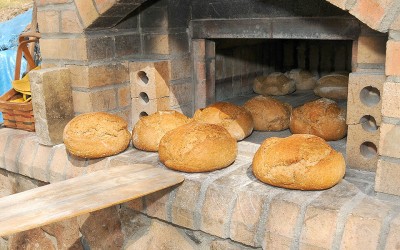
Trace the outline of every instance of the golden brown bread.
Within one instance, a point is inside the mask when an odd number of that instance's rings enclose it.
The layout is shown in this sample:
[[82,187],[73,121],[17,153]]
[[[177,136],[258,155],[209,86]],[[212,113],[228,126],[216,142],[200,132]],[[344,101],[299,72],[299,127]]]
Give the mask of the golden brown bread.
[[291,79],[295,81],[296,89],[297,90],[309,90],[314,89],[315,86],[317,82],[317,77],[314,75],[309,71],[301,69],[295,69],[286,73],[287,76]]
[[191,119],[180,113],[176,111],[171,110],[167,111],[159,111],[155,113],[148,116],[144,116],[136,123],[132,132],[132,137],[133,145],[137,148],[141,150],[150,151],[158,151],[159,142],[164,135],[169,131],[175,128],[183,125],[191,121]]
[[322,98],[315,101],[309,102],[297,108],[293,109],[290,120],[290,129],[293,134],[312,134],[320,137],[328,141],[341,139],[347,134],[346,115],[346,111],[338,106],[336,102],[332,100],[324,98]]
[[265,95],[284,95],[289,94],[295,91],[296,90],[295,81],[291,79],[290,79],[282,73],[280,72],[274,72],[266,76],[264,76],[256,77],[253,84],[253,91],[258,94]]
[[297,134],[284,138],[278,138],[274,137],[266,139],[259,148],[254,157],[252,166],[254,175],[261,181],[271,185],[290,189],[311,190],[320,190],[329,188],[337,184],[343,177],[345,173],[345,162],[342,154],[337,152],[330,147],[323,139],[313,135]]
[[195,121],[219,125],[223,127],[237,140],[241,140],[248,136],[252,133],[254,125],[252,118],[251,113],[244,108],[231,103],[225,102],[217,102],[203,109],[200,109],[196,111],[193,118]]
[[271,97],[267,97],[260,95],[250,99],[244,104],[244,108],[246,108],[251,114],[253,119],[254,125],[254,130],[265,131],[279,131],[287,129],[289,126],[290,116],[292,108],[289,104],[280,101],[276,99]]
[[347,99],[348,91],[348,83],[349,79],[348,76],[346,76],[339,74],[330,74],[332,75],[327,75],[319,79],[316,86],[314,90],[314,93],[318,96],[333,99]]
[[109,156],[117,154],[123,151],[128,147],[131,137],[129,132],[127,129],[127,123],[123,119],[116,115],[102,112],[92,112],[94,113],[81,114],[72,119],[66,126],[63,133],[63,139],[67,150],[73,155],[84,158],[97,158]]
[[237,141],[230,135],[226,129],[218,125],[194,122],[192,122],[167,132],[161,140],[159,147],[159,158],[162,163],[169,168],[176,170],[187,172],[205,172],[220,169],[228,166],[235,161],[237,154]]

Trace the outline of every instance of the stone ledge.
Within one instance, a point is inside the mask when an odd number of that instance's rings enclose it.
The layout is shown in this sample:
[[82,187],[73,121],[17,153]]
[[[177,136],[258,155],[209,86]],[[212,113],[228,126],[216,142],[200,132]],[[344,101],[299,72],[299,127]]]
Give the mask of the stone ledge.
[[[372,173],[353,170],[347,171],[345,180],[331,189],[320,191],[298,191],[272,187],[256,180],[251,171],[251,163],[253,154],[259,145],[248,142],[239,142],[239,153],[236,162],[227,168],[207,173],[184,173],[185,180],[182,185],[157,192],[136,200],[124,203],[123,206],[140,212],[151,217],[165,221],[177,226],[200,231],[249,246],[267,248],[298,247],[338,248],[342,246],[362,246],[384,247],[388,239],[390,245],[400,244],[400,240],[396,233],[400,216],[400,199],[393,197],[389,200],[378,199],[373,191],[374,177]],[[165,168],[158,160],[157,153],[142,152],[131,147],[121,154],[111,157],[94,160],[79,159],[68,155],[63,144],[51,147],[39,145],[33,133],[6,128],[0,128],[0,168],[45,182],[56,182],[101,169],[118,166],[123,164],[146,163]],[[364,239],[369,239],[367,245]]]

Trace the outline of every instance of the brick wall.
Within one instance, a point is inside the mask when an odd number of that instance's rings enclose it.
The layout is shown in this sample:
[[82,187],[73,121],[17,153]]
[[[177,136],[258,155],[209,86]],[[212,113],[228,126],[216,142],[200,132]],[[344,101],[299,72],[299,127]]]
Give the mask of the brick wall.
[[[349,138],[359,138],[349,140],[347,152],[351,165],[364,166],[361,168],[374,171],[377,167],[377,190],[400,195],[400,185],[389,181],[392,174],[398,172],[400,155],[397,148],[399,120],[398,107],[400,69],[396,61],[400,53],[400,2],[395,0],[351,0],[303,1],[297,0],[249,2],[245,1],[185,1],[163,0],[153,2],[142,0],[133,1],[36,0],[38,8],[38,21],[42,38],[40,42],[44,68],[67,67],[69,71],[72,90],[73,110],[75,114],[96,111],[105,111],[121,115],[132,126],[136,115],[152,110],[172,108],[188,115],[193,114],[194,109],[216,100],[215,87],[206,85],[215,78],[211,69],[221,63],[221,57],[216,54],[209,53],[216,45],[211,41],[191,41],[190,19],[214,19],[253,17],[314,17],[331,15],[349,18],[352,14],[362,22],[360,35],[353,44],[352,75],[350,79],[348,122],[349,126]],[[167,60],[169,64],[169,94],[148,102],[147,106],[140,107],[138,96],[133,96],[129,64],[143,61],[154,63]],[[229,68],[223,76],[216,72],[218,78],[232,78],[232,88],[240,84]],[[196,46],[204,46],[203,54],[199,56],[194,53]],[[210,99],[204,100],[195,96],[206,92]],[[223,60],[226,65],[236,63],[228,56]],[[242,81],[241,85],[245,92],[249,89],[249,84]],[[373,130],[364,128],[367,123],[377,129]],[[254,70],[248,70],[252,74],[258,71],[257,64]]]

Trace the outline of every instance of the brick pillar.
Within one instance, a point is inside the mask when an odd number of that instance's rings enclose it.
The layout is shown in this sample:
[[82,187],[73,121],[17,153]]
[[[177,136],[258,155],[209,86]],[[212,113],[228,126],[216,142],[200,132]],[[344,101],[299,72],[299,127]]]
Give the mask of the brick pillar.
[[347,157],[347,163],[349,167],[370,171],[376,171],[380,133],[380,127],[382,119],[381,111],[383,84],[387,78],[384,73],[385,55],[387,36],[363,26],[358,40],[354,42],[352,62],[353,72],[349,76],[347,118],[348,130],[346,151]]
[[392,39],[388,41],[387,45],[386,60],[386,69],[387,81],[383,84],[382,107],[382,117],[381,134],[379,142],[379,157],[375,185],[375,190],[377,191],[400,196],[400,182],[398,178],[400,175],[400,66],[399,62],[400,54],[400,39],[395,39],[400,37],[397,32],[391,32],[390,36]]
[[74,116],[72,100],[72,96],[70,76],[70,71],[66,68],[52,68],[50,69],[44,69],[30,72],[29,75],[31,83],[33,108],[34,112],[36,133],[39,139],[39,143],[46,145],[53,145],[63,143],[63,131],[65,126]]

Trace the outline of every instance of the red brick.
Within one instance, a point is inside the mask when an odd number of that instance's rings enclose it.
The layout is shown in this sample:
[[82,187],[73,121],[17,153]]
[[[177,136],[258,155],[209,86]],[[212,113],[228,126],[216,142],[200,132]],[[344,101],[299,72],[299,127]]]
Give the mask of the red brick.
[[232,203],[235,202],[236,194],[229,189],[223,189],[219,186],[214,185],[210,185],[207,190],[201,213],[201,230],[207,233],[223,238],[229,237],[229,232],[226,232],[226,229],[229,222],[229,218],[232,211],[231,212]]
[[43,33],[56,33],[60,32],[60,21],[59,23],[60,17],[60,12],[58,11],[54,11],[48,10],[50,11],[38,11],[37,14],[38,24],[40,28],[40,32]]
[[390,159],[380,158],[378,162],[377,170],[375,180],[375,191],[380,192],[397,195],[400,196],[400,183],[397,178],[393,178],[396,176],[400,176],[400,160],[396,159],[388,160]]
[[99,13],[97,11],[95,6],[94,5],[93,1],[81,0],[75,0],[76,7],[85,28],[89,26],[91,24],[99,17]]
[[238,197],[236,201],[231,220],[230,231],[230,237],[232,240],[240,242],[247,245],[260,247],[256,241],[256,235],[259,224],[260,223],[261,215],[264,209],[264,204],[268,198],[276,193],[271,186],[270,186],[256,182],[253,182],[248,185],[238,192]]
[[42,230],[56,239],[58,249],[82,249],[82,245],[81,245],[79,228],[76,217],[72,217],[74,218],[64,220],[56,223],[54,223],[41,227]]
[[124,206],[125,206],[133,210],[141,212],[145,209],[144,208],[143,199],[142,198],[139,198],[132,200],[125,203],[124,202]]
[[382,115],[388,117],[400,118],[400,83],[389,82],[385,82],[383,85],[382,104]]
[[394,30],[399,31],[400,29],[400,15],[397,16],[397,17],[393,22],[390,27],[391,30]]
[[118,88],[118,105],[120,108],[123,107],[130,106],[131,104],[131,96],[130,89],[132,89],[128,86],[123,86],[125,87]]
[[347,0],[327,0],[327,1],[336,6],[342,9],[343,10],[347,9],[346,8],[346,4]]
[[387,205],[370,197],[366,197],[356,206],[350,214],[345,225],[344,231],[342,237],[341,248],[346,249],[377,249],[383,221],[387,215],[391,208]]
[[171,192],[173,188],[167,188],[145,196],[146,212],[146,214],[152,217],[155,217],[162,220],[168,221],[167,216],[167,205],[169,198],[170,192]]
[[5,169],[6,169],[11,172],[18,173],[18,160],[20,159],[16,158],[21,150],[22,142],[33,135],[29,133],[25,133],[27,134],[13,135],[14,136],[8,138],[8,143],[7,148],[6,148],[4,153]]
[[70,155],[66,166],[65,174],[65,178],[68,179],[80,176],[85,174],[86,172],[86,170],[87,160]]
[[32,178],[34,178],[41,181],[47,182],[49,181],[48,177],[49,173],[48,172],[49,166],[49,162],[52,152],[53,148],[47,146],[39,145],[34,159],[32,164],[33,174]]
[[400,125],[391,124],[383,122],[381,125],[380,130],[381,133],[379,143],[379,155],[392,157],[396,158],[400,158],[400,149],[399,145],[400,139]]
[[360,0],[356,2],[356,3],[350,11],[350,13],[372,28],[377,30],[380,26],[381,22],[384,17],[389,6],[388,6],[393,1],[371,0]]
[[65,171],[68,159],[68,156],[64,145],[54,146],[54,153],[52,159],[50,163],[49,172],[50,170],[49,182],[51,183],[60,181],[65,180]]
[[325,191],[308,206],[305,214],[300,243],[300,247],[305,249],[311,246],[323,249],[330,249],[333,243],[335,237],[337,224],[340,212],[342,207],[360,192],[354,185],[345,182]]
[[27,177],[32,177],[32,166],[34,158],[35,157],[38,146],[37,138],[35,137],[29,137],[24,140],[24,143],[21,149],[21,151],[20,156],[18,160],[19,165],[19,173],[22,175],[29,176]]
[[170,106],[184,105],[192,102],[194,98],[193,88],[193,84],[190,82],[186,82],[182,83],[170,85]]
[[118,64],[112,63],[114,64],[94,65],[87,66],[81,65],[73,65],[69,66],[71,73],[71,83],[73,87],[77,87],[90,88],[107,85],[120,84],[128,81],[129,79],[128,69],[126,64]]
[[52,59],[59,60],[81,60],[83,61],[88,59],[86,44],[86,38],[77,38],[59,39],[53,38],[55,39],[46,38],[48,39],[40,39],[41,50],[41,54],[44,60]]
[[387,37],[385,36],[360,36],[358,40],[358,52],[357,63],[368,64],[385,64],[386,46]]
[[98,10],[100,14],[102,14],[113,6],[116,2],[116,0],[95,0],[96,7]]
[[193,229],[198,229],[195,226],[195,210],[197,202],[199,197],[201,186],[202,181],[204,181],[205,177],[201,181],[197,180],[196,181],[192,180],[185,180],[177,189],[176,195],[172,205],[172,223],[176,224],[183,227]]
[[399,235],[400,229],[400,216],[399,214],[396,218],[391,221],[388,236],[386,242],[386,249],[398,249],[400,245],[400,233]]
[[80,22],[76,12],[73,10],[63,10],[61,13],[61,31],[64,33],[81,33],[83,32],[83,28],[81,22]]
[[108,167],[110,159],[108,158],[101,158],[99,159],[90,159],[88,160],[88,164],[86,168],[86,173],[90,173],[105,169]]
[[400,65],[398,62],[398,58],[400,58],[400,41],[389,40],[387,43],[386,58],[385,71],[387,76],[400,76]]

